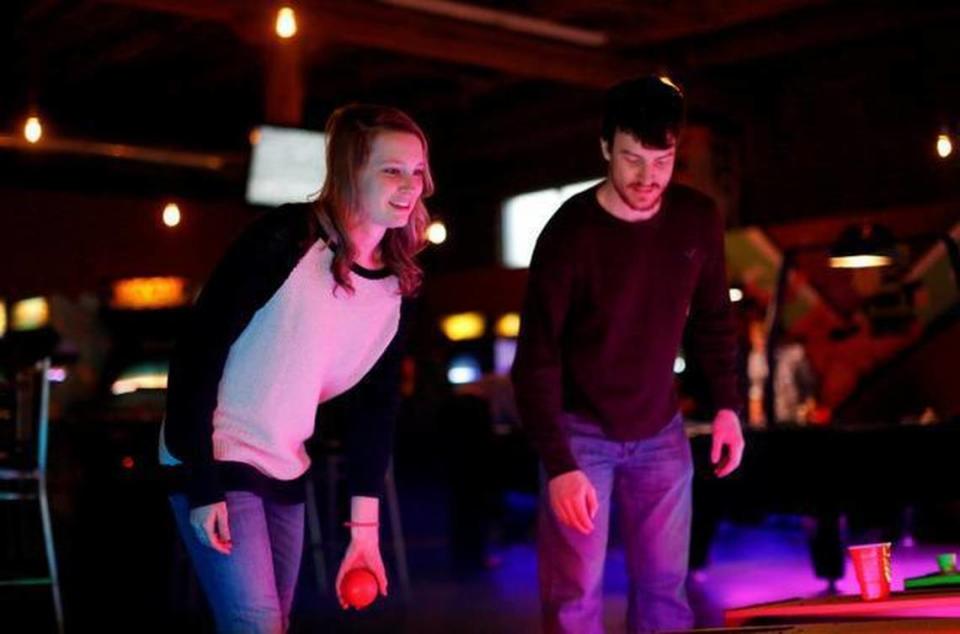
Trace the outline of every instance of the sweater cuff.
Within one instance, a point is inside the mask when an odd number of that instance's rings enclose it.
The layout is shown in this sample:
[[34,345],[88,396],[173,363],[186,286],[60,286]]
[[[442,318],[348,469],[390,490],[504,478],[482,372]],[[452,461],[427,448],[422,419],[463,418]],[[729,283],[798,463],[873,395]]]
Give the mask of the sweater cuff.
[[189,505],[191,509],[223,501],[225,500],[225,494],[215,465],[212,464],[191,468],[186,487],[186,493]]
[[737,385],[735,380],[724,380],[712,385],[712,393],[714,409],[717,411],[724,409],[728,409],[737,413],[742,419],[743,409],[743,404],[737,389]]
[[349,498],[353,499],[358,497],[379,499],[383,497],[385,478],[385,472],[378,477],[372,477],[368,474],[361,475],[356,473],[351,474],[348,470],[347,483],[347,493]]
[[560,475],[581,469],[568,449],[565,453],[557,456],[544,456],[543,461],[545,470],[549,479],[552,479]]

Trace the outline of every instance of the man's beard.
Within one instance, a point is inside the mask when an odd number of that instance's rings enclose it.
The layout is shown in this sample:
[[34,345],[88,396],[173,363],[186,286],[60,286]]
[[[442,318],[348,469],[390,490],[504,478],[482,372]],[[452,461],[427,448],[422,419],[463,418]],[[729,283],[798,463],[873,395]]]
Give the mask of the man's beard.
[[657,209],[662,199],[663,193],[663,189],[657,186],[656,194],[649,203],[644,203],[640,206],[636,206],[633,201],[633,197],[637,195],[631,189],[632,185],[628,185],[624,187],[613,181],[614,188],[618,195],[624,203],[633,210],[639,212],[648,212]]

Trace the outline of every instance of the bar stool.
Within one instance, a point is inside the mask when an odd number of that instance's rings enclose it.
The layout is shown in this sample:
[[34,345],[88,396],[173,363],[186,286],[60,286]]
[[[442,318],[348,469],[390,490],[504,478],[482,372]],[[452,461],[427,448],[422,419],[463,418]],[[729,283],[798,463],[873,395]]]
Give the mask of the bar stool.
[[7,461],[0,458],[0,480],[19,490],[0,491],[0,502],[20,502],[30,500],[38,500],[48,573],[45,577],[25,577],[0,580],[0,586],[26,586],[49,585],[51,589],[58,633],[64,634],[63,612],[51,518],[47,493],[47,455],[48,451],[50,386],[48,376],[51,358],[47,357],[18,371],[15,377],[15,440],[18,444],[35,445],[35,457],[14,452]]

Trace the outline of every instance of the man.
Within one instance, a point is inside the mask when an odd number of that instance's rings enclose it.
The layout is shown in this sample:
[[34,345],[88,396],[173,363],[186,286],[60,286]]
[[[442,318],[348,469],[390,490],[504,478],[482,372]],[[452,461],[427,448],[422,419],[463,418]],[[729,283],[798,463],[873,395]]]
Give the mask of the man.
[[671,82],[657,77],[646,77],[619,84],[607,93],[600,148],[609,165],[606,181],[566,201],[543,230],[533,255],[513,377],[522,421],[541,457],[545,472],[538,540],[543,626],[550,633],[590,634],[603,632],[601,587],[612,498],[619,506],[629,582],[627,628],[630,633],[692,627],[693,619],[685,593],[690,528],[692,463],[673,385],[673,366],[686,323],[689,327],[689,351],[705,369],[715,413],[711,458],[718,476],[726,476],[739,465],[744,445],[737,412],[739,405],[735,365],[736,339],[730,312],[723,249],[723,222],[710,200],[688,188],[670,184],[683,117],[683,95]]

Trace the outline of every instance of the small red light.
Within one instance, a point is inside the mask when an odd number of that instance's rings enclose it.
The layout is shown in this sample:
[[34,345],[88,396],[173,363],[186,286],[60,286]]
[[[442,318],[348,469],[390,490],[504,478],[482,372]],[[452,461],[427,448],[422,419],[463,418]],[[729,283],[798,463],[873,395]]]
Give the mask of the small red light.
[[123,468],[128,469],[133,469],[135,463],[134,459],[130,456],[125,456],[121,462]]

